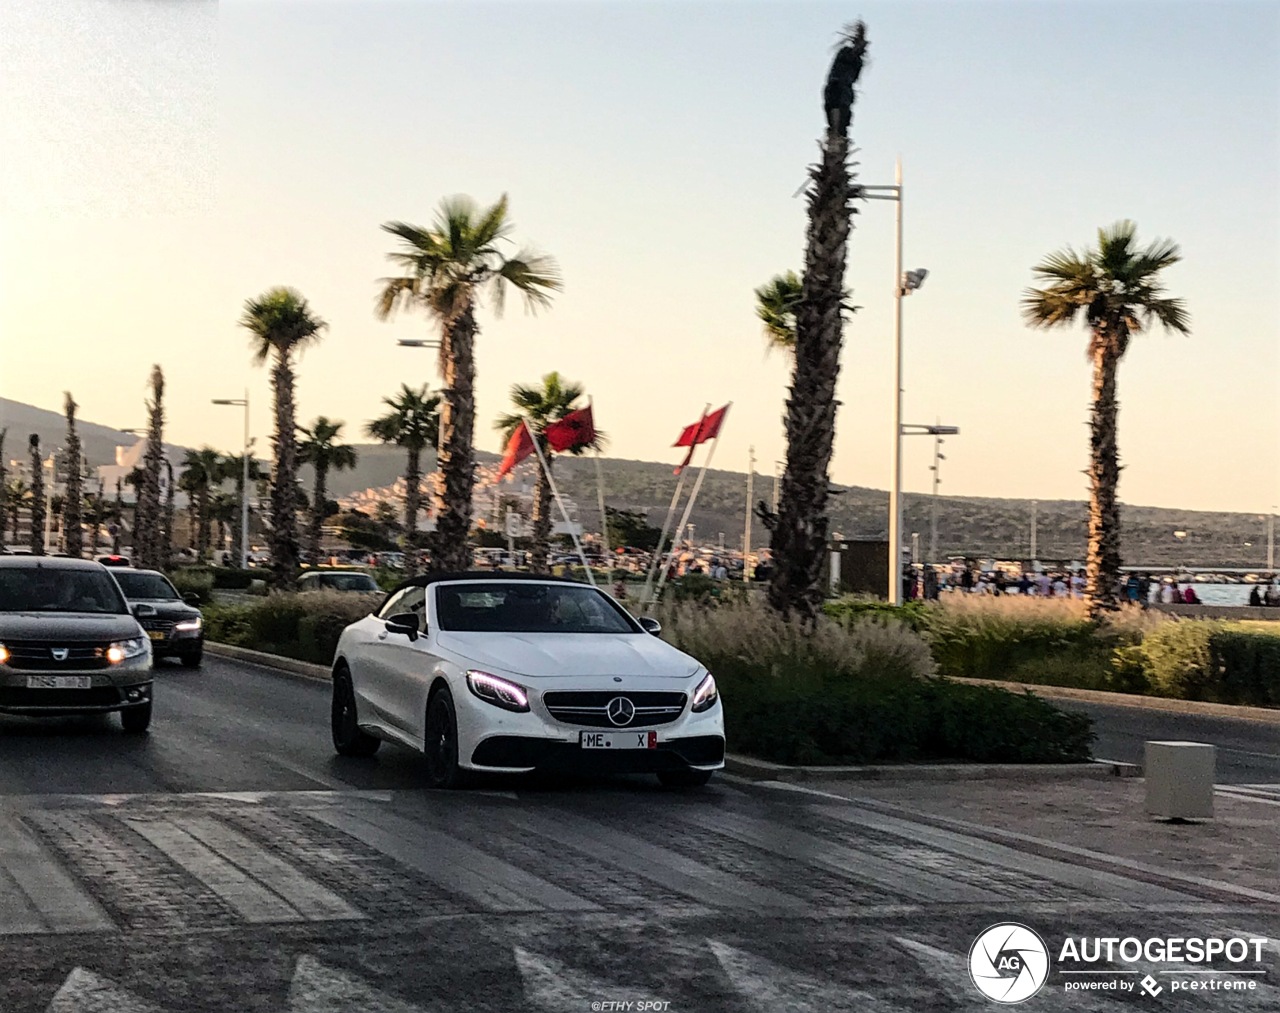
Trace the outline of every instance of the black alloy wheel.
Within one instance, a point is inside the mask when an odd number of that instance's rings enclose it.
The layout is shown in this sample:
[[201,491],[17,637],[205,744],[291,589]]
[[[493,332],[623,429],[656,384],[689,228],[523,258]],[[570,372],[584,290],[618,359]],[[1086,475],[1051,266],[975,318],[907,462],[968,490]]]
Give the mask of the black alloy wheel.
[[450,692],[447,688],[442,688],[434,694],[428,704],[425,722],[424,750],[429,788],[452,789],[461,787],[464,781],[464,773],[458,765],[458,740],[456,716]]
[[376,753],[381,744],[381,740],[364,732],[359,728],[353,687],[349,671],[344,667],[334,672],[331,717],[331,728],[334,747],[339,755],[350,757],[370,757]]
[[145,704],[130,706],[121,710],[120,715],[122,726],[125,732],[131,734],[142,734],[148,731],[152,715],[152,703],[149,699]]

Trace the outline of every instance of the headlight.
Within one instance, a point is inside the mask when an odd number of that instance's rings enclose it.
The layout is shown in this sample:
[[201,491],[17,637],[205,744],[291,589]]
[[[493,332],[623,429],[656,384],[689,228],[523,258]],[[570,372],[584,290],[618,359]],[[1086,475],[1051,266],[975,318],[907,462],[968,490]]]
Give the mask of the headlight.
[[718,690],[713,676],[709,672],[695,690],[692,698],[691,711],[696,714],[710,709],[718,699]]
[[145,638],[132,639],[114,642],[109,645],[106,652],[106,657],[109,662],[115,664],[147,653],[149,641]]
[[481,671],[471,670],[467,672],[467,683],[470,690],[477,697],[500,708],[517,712],[529,712],[528,694],[525,688],[508,680]]
[[6,647],[2,644],[0,644],[0,664],[7,663],[10,657],[10,653]]
[[187,632],[200,630],[202,626],[202,618],[198,616],[193,619],[176,623],[174,627],[174,631],[180,631]]

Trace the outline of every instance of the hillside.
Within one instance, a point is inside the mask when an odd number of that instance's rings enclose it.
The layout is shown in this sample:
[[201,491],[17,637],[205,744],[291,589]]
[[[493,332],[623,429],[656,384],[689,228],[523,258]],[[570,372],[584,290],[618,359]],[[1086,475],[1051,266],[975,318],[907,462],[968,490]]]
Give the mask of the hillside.
[[[1266,523],[1255,514],[1200,512],[1158,507],[1124,506],[1123,558],[1138,564],[1240,567],[1262,567],[1265,563]],[[938,552],[986,556],[1025,556],[1029,551],[1032,505],[1030,500],[941,496],[938,502]],[[653,525],[661,524],[676,483],[671,464],[604,458],[602,468],[609,506],[645,511]],[[692,519],[697,540],[714,545],[723,531],[725,547],[740,548],[743,534],[746,474],[715,469],[708,471]],[[1086,541],[1086,504],[1082,501],[1041,501],[1037,505],[1037,546],[1040,559],[1081,559]],[[832,501],[832,532],[851,537],[887,537],[888,494],[882,490],[841,486]],[[404,454],[399,448],[359,443],[357,469],[329,475],[329,493],[335,498],[390,485],[403,472]],[[28,433],[38,432],[46,448],[61,444],[65,427],[61,414],[0,398],[0,427],[9,427],[5,458],[22,456]],[[594,461],[588,458],[559,457],[555,469],[564,494],[577,502],[587,530],[599,530]],[[134,436],[83,420],[79,430],[91,465],[113,463],[116,444],[131,445]],[[910,493],[905,500],[905,534],[919,533],[921,550],[928,551],[930,496]],[[754,498],[772,502],[773,476],[756,474]],[[768,545],[768,533],[757,520],[752,526],[755,546]],[[434,468],[434,453],[423,454],[423,470]],[[480,463],[493,464],[498,455],[478,453]],[[170,457],[180,462],[184,448],[170,446]],[[691,471],[684,492],[691,490],[696,471]],[[310,487],[310,472],[302,469],[303,484]],[[1183,541],[1174,537],[1175,530],[1187,533]],[[536,464],[521,465],[530,475]]]

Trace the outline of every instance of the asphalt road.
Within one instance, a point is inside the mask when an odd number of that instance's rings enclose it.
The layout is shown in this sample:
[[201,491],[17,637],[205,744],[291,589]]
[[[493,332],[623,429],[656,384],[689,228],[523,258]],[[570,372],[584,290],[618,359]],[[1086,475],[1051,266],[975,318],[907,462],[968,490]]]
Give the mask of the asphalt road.
[[1098,738],[1094,745],[1094,755],[1102,758],[1142,764],[1145,741],[1189,741],[1213,744],[1216,748],[1216,782],[1220,784],[1257,784],[1280,785],[1280,723],[1265,723],[1256,721],[1165,712],[1127,706],[1116,706],[1055,699],[1054,706],[1087,714],[1093,718]]
[[[533,785],[505,778],[464,794],[422,791],[422,763],[413,753],[386,747],[373,760],[338,760],[327,741],[327,686],[213,659],[198,673],[166,665],[160,673],[151,735],[128,738],[113,718],[42,723],[0,718],[0,1008],[7,1013],[387,1013],[614,1010],[915,1013],[990,1010],[969,977],[969,949],[983,928],[1009,920],[1031,924],[1055,949],[1066,935],[1280,934],[1280,906],[1176,874],[1139,873],[1120,864],[1040,846],[1022,850],[909,819],[891,804],[719,780],[705,790],[669,793],[647,778]],[[1199,1009],[1254,1013],[1280,1008],[1275,952],[1268,950],[1255,978],[1215,976],[1256,986],[1246,993],[1193,997],[1174,991],[1171,973],[1149,964],[1100,964],[1116,993],[1072,991],[1060,968],[1022,1009],[1115,1013]],[[1164,974],[1154,995],[1134,992],[1142,974]]]

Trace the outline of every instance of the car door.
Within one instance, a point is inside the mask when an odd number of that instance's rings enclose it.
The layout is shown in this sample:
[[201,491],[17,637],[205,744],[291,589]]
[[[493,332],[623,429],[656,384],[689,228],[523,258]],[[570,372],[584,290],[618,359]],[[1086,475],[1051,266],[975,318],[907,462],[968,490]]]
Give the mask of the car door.
[[423,588],[408,587],[403,589],[391,597],[377,613],[359,624],[359,645],[348,657],[358,709],[362,722],[371,720],[379,724],[394,724],[389,715],[388,669],[390,649],[388,642],[397,636],[387,632],[385,621],[390,616],[409,609],[404,605],[414,596],[422,596]]
[[390,634],[384,643],[387,718],[416,742],[421,741],[427,693],[435,672],[436,659],[431,650],[432,634],[428,621],[427,600],[429,589],[419,587],[420,594],[406,600],[397,612],[411,612],[419,617],[419,636],[413,640],[404,635]]

